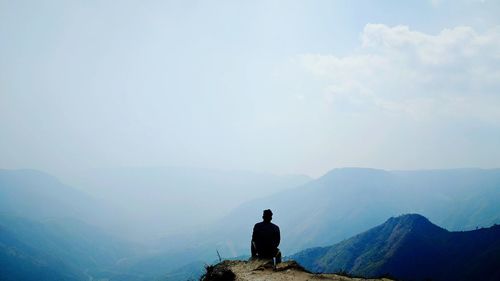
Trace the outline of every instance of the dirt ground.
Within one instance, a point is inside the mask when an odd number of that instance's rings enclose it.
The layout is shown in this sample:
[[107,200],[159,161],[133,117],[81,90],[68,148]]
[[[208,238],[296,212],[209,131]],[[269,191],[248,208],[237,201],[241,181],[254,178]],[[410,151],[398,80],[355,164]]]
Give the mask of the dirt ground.
[[316,280],[355,281],[365,281],[369,280],[376,281],[390,281],[390,279],[370,279],[354,278],[332,274],[314,274],[306,271],[294,261],[289,261],[281,263],[274,267],[271,261],[259,260],[254,260],[252,261],[225,261],[215,266],[215,272],[219,272],[219,276],[223,276],[220,273],[225,271],[234,273],[234,278],[217,278],[217,274],[213,274],[210,278],[208,275],[205,281],[224,281],[228,280],[245,281],[301,281]]

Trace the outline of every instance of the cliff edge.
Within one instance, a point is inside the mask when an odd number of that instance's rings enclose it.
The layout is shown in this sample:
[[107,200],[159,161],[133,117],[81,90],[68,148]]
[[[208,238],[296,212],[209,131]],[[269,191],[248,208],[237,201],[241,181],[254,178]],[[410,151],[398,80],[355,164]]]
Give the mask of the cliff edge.
[[390,281],[390,279],[371,279],[355,278],[334,274],[314,274],[307,271],[295,261],[288,261],[278,264],[275,269],[271,261],[261,260],[239,261],[227,261],[227,260],[213,266],[208,266],[205,275],[199,280],[206,281],[278,281],[295,281],[318,280],[354,281],[362,280],[369,281],[369,280],[376,281]]

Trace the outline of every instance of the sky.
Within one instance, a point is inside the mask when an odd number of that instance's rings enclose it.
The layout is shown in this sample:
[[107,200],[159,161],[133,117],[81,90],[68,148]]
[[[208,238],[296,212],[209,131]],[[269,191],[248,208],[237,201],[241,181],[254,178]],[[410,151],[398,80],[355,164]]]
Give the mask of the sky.
[[91,1],[0,1],[0,169],[34,168],[58,174],[77,169],[132,166],[181,166],[230,170],[234,169],[286,174],[295,173],[319,176],[334,168],[351,166],[390,169],[423,169],[469,167],[500,168],[500,2],[487,0],[381,1],[263,1]]

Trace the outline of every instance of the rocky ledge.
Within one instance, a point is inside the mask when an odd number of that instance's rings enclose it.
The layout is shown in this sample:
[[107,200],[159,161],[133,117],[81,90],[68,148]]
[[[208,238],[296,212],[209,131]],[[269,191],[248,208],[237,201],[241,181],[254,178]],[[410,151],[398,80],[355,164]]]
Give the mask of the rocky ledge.
[[336,274],[317,274],[311,273],[306,270],[295,261],[287,261],[274,266],[272,261],[264,260],[251,260],[249,261],[224,261],[213,266],[208,266],[205,275],[199,280],[206,281],[296,281],[319,280],[354,281],[390,281],[391,279],[381,278],[383,279],[367,279],[350,277]]

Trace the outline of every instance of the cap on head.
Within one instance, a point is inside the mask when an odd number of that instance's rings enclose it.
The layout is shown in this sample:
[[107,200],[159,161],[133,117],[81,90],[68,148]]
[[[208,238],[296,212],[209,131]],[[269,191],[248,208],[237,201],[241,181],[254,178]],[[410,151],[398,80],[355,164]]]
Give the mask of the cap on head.
[[272,218],[273,213],[272,212],[270,209],[266,209],[268,210],[264,210],[263,213],[263,219],[266,220],[270,221]]

